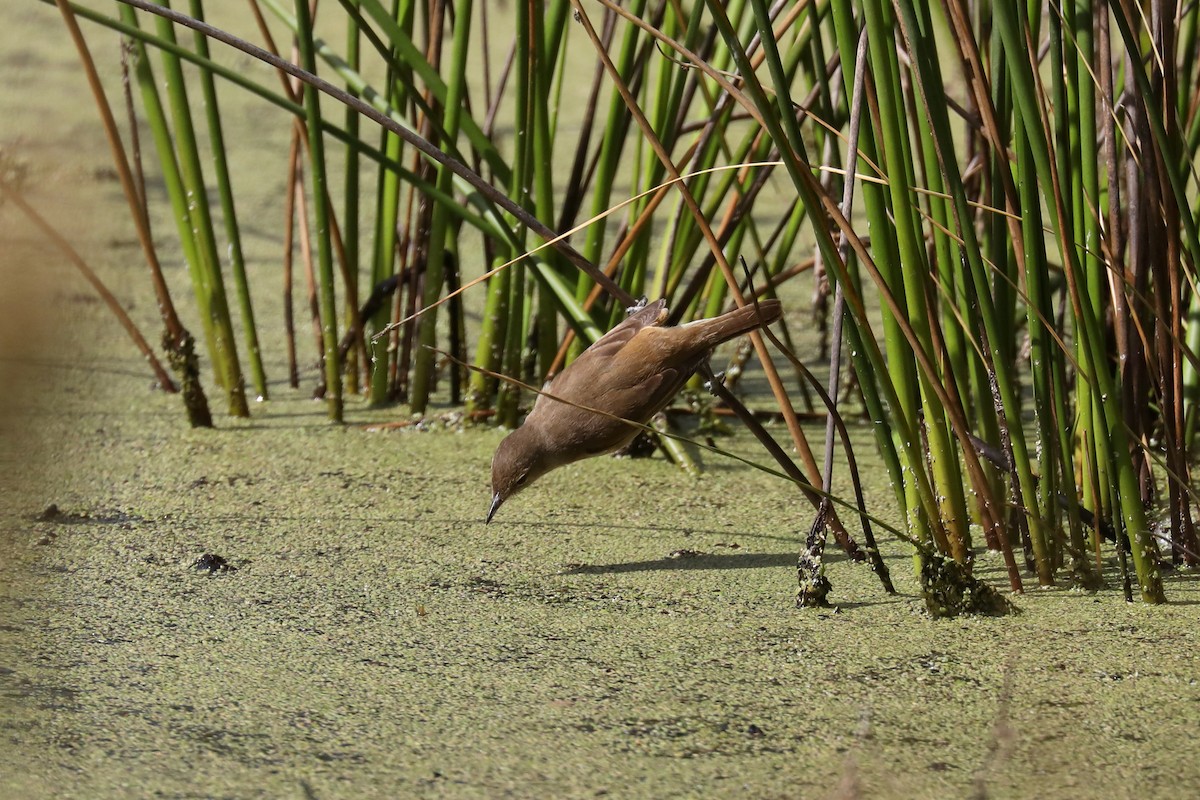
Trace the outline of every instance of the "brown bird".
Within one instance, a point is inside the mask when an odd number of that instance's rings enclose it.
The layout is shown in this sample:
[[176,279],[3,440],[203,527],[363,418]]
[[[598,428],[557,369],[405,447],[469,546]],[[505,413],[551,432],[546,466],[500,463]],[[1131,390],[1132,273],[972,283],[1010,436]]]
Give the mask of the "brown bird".
[[[544,388],[548,395],[539,395],[524,424],[500,442],[492,462],[492,502],[485,522],[489,522],[503,503],[549,471],[574,461],[618,450],[634,439],[641,429],[620,420],[626,420],[643,425],[662,410],[717,345],[778,319],[782,313],[779,301],[770,300],[740,308],[718,317],[700,320],[676,327],[663,327],[669,312],[663,299],[634,310],[632,314],[589,347]],[[604,413],[600,414],[557,401],[554,397]]]

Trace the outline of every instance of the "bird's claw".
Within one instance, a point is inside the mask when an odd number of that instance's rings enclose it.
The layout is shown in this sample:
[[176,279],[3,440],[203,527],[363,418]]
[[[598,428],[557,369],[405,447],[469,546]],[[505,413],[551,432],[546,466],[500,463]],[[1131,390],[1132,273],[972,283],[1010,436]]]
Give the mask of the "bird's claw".
[[723,386],[725,378],[725,374],[723,371],[718,373],[712,374],[710,378],[703,383],[704,387],[708,392],[714,396],[719,396],[719,393],[715,390],[714,381],[718,382]]

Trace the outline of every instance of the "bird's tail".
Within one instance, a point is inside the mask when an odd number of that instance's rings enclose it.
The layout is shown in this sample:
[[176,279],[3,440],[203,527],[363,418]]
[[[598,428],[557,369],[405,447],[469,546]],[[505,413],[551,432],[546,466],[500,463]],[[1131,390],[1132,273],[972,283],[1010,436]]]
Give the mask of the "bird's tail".
[[711,348],[757,328],[773,323],[782,316],[782,308],[779,300],[763,300],[756,305],[751,303],[718,317],[694,321],[682,327],[696,329],[707,348]]

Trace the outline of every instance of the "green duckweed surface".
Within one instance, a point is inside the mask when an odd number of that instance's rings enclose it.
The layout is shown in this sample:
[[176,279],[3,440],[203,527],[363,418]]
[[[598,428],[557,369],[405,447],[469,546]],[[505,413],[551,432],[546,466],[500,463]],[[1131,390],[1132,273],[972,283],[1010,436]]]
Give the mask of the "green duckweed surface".
[[[670,798],[1200,797],[1194,742],[1200,715],[1200,585],[1193,574],[1168,578],[1169,607],[1128,606],[1114,588],[1092,595],[1057,589],[1016,597],[1020,616],[933,622],[924,616],[903,546],[885,545],[900,596],[886,596],[868,570],[832,556],[833,611],[796,611],[794,558],[811,513],[794,489],[759,472],[706,455],[703,479],[691,480],[662,460],[597,459],[557,471],[514,501],[486,528],[488,461],[501,434],[488,430],[372,429],[404,418],[400,409],[369,411],[352,399],[344,428],[326,423],[323,406],[278,384],[246,423],[218,416],[218,430],[189,431],[177,400],[153,391],[145,366],[107,312],[64,259],[7,204],[0,206],[0,469],[0,796],[16,798],[225,797]],[[5,15],[0,52],[11,93],[0,116],[0,158],[20,168],[28,197],[70,237],[154,339],[158,330],[153,299],[91,104],[53,8],[30,3]],[[283,158],[277,158],[249,235],[255,253],[276,251]],[[203,554],[221,555],[234,570],[201,573],[192,566]],[[263,307],[270,310],[278,278],[263,267]],[[193,326],[179,263],[173,265],[177,297]],[[96,36],[102,64],[114,63],[114,40]],[[997,579],[1002,565],[982,554],[981,574]],[[866,446],[859,457],[870,475],[881,470]],[[730,446],[754,456],[753,440],[742,434]],[[875,506],[886,509],[887,486],[874,486]],[[234,131],[259,124],[249,113]],[[284,375],[273,348],[271,374]]]

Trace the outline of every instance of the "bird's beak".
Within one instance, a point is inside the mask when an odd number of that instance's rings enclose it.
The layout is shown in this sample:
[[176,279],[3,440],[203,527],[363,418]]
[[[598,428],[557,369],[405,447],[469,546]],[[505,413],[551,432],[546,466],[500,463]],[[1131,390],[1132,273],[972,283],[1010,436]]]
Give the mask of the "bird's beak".
[[503,502],[503,498],[499,492],[494,494],[491,505],[485,520],[485,524],[489,523]]

